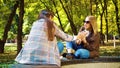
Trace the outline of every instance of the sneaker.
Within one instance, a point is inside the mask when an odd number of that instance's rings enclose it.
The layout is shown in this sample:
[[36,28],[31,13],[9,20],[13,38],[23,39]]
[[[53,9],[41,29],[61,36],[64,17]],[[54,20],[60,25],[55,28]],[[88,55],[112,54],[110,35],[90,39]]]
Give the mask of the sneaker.
[[67,61],[68,59],[67,58],[62,56],[61,58],[60,56],[61,61]]
[[67,53],[63,53],[62,56],[65,57],[66,57]]
[[67,53],[66,56],[67,59],[73,59],[74,58],[74,54],[72,53]]

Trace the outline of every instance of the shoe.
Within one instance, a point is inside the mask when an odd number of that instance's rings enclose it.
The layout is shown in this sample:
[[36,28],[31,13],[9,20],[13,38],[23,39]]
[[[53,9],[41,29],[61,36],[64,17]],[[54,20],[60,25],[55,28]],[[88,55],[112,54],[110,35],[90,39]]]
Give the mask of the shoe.
[[66,56],[67,59],[73,59],[74,58],[74,54],[72,53],[67,53]]
[[60,56],[61,61],[67,61],[68,59],[67,58],[62,56],[61,58]]

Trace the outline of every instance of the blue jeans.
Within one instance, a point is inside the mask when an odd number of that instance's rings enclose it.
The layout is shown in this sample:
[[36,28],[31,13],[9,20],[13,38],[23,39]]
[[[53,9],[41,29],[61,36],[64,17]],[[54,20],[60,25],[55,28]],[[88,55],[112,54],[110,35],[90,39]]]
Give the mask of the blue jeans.
[[78,45],[74,42],[76,41],[72,41],[70,42],[66,42],[66,48],[69,49],[74,49],[76,51],[78,49],[79,49],[83,48],[83,44]]
[[76,41],[72,41],[70,42],[66,42],[66,48],[69,49],[74,49],[75,51],[75,55],[74,53],[75,57],[75,58],[79,59],[80,58],[89,58],[90,54],[88,50],[83,48],[83,44],[78,45],[74,42]]
[[90,52],[86,49],[79,49],[76,51],[75,52],[74,56],[75,54],[75,58],[79,59],[80,58],[86,59],[89,58],[90,54]]
[[59,51],[59,53],[62,53],[64,49],[64,44],[62,42],[58,41],[57,43]]

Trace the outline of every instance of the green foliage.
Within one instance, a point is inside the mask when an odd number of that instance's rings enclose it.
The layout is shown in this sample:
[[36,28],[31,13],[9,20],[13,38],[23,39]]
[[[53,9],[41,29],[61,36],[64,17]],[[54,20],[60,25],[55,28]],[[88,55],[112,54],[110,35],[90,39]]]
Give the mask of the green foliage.
[[0,39],[2,39],[3,34],[5,26],[8,20],[9,16],[9,13],[10,15],[12,8],[13,10],[13,6],[15,2],[15,0],[0,0]]
[[[67,16],[67,15],[62,7],[62,5],[61,5],[59,0],[25,0],[24,3],[25,3],[24,10],[25,13],[24,14],[23,32],[24,35],[28,34],[31,28],[32,24],[35,20],[37,20],[38,15],[41,10],[47,8],[51,10],[55,13],[55,17],[54,19],[57,25],[60,26],[60,24],[57,17],[56,12],[56,8],[58,11],[58,13],[60,17],[61,23],[62,21],[62,26],[64,29],[66,33],[73,34],[70,26],[69,23]],[[84,20],[86,16],[90,15],[90,0],[62,0],[64,6],[67,10],[67,11],[70,15],[70,16],[72,19],[77,29],[78,32],[79,28],[83,25],[83,20]],[[16,2],[15,1],[17,0],[0,0],[0,9],[1,7],[0,12],[0,39],[2,39],[3,34],[6,23],[8,21],[9,13],[10,15],[12,8],[13,10],[13,6]],[[116,19],[115,8],[114,4],[112,0],[108,0],[106,1],[107,5],[107,9],[104,9],[107,10],[108,17],[107,15],[108,23],[108,33],[111,34],[118,35],[118,30],[116,26]],[[104,0],[93,0],[92,4],[92,8],[93,16],[94,14],[97,18],[97,19],[99,30],[100,32],[100,27],[101,23],[100,19],[100,15],[103,11],[103,8],[105,4],[104,5]],[[16,15],[13,21],[13,23],[11,27],[10,33],[16,34],[17,32],[17,21],[19,21],[15,18],[17,18]],[[104,16],[106,13],[104,10],[104,13],[102,20],[103,24],[102,24],[103,26],[102,28],[103,30],[104,35],[106,32],[106,27],[105,16]],[[118,1],[117,6],[118,4],[118,8],[120,8],[120,2],[117,0]],[[18,14],[19,13],[19,9],[18,8],[16,14]],[[53,1],[55,2],[56,6],[54,6]],[[120,16],[120,12],[118,15]],[[13,36],[8,36],[11,37]],[[119,9],[118,11],[120,11]]]

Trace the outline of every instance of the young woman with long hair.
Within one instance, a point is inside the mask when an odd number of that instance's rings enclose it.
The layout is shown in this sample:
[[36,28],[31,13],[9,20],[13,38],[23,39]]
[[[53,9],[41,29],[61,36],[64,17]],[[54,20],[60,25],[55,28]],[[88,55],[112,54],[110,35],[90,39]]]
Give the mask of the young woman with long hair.
[[28,39],[25,44],[24,46],[16,58],[15,61],[22,64],[53,64],[59,67],[60,67],[60,56],[59,49],[58,49],[56,37],[58,37],[62,39],[63,40],[67,41],[71,41],[75,38],[74,37],[66,34],[57,27],[52,19],[53,19],[54,15],[53,12],[52,12],[48,10],[42,10],[39,15],[38,18],[39,19],[34,22],[29,35]]

